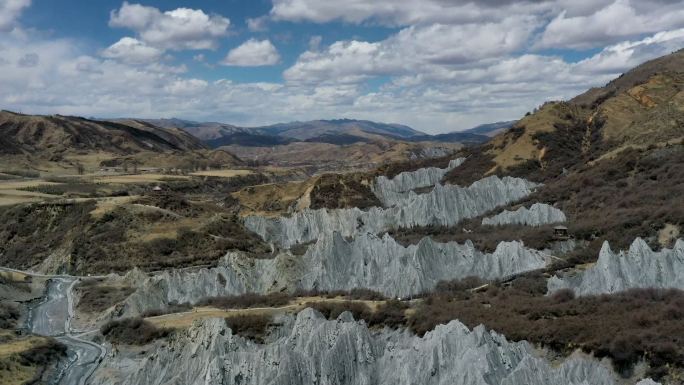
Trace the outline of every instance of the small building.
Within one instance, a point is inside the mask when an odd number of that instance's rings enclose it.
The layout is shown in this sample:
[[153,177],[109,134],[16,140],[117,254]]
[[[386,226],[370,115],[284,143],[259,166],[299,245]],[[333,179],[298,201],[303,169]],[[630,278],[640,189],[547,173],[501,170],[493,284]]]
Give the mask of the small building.
[[162,192],[162,190],[161,186],[157,185],[152,189],[153,192],[158,193]]
[[560,226],[555,226],[554,229],[553,234],[556,239],[566,239],[570,238],[568,229],[566,226],[558,225]]

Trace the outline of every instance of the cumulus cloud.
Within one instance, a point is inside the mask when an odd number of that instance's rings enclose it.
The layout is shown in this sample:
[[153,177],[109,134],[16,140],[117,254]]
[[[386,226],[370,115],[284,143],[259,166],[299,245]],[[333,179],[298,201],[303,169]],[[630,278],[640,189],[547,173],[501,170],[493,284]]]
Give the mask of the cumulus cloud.
[[569,16],[565,9],[548,24],[537,45],[540,48],[574,48],[583,49],[601,46],[606,43],[615,42],[622,38],[674,28],[684,27],[684,8],[681,1],[657,1],[617,0],[587,15]]
[[270,15],[277,20],[302,21],[309,21],[320,23],[339,20],[351,23],[374,22],[387,25],[398,26],[427,23],[462,23],[500,19],[512,14],[527,14],[535,11],[547,9],[549,1],[527,0],[487,0],[475,2],[471,0],[404,0],[400,1],[390,0],[347,0],[342,8],[338,3],[325,0],[274,0]]
[[21,14],[24,9],[30,6],[32,0],[0,0],[0,31],[4,31],[12,29],[15,26],[17,19]]
[[504,56],[521,48],[527,41],[538,24],[533,17],[512,17],[497,23],[451,25],[439,24],[407,27],[385,40],[377,42],[351,41],[337,41],[324,50],[310,50],[301,55],[295,64],[285,71],[284,78],[291,82],[321,82],[331,79],[338,83],[359,82],[373,76],[392,75],[399,75],[410,72],[419,72],[437,66],[459,66],[471,64],[485,60]]
[[[369,42],[359,38],[327,43],[331,36],[310,38],[308,47],[283,74],[285,82],[236,82],[226,79],[211,81],[201,78],[179,62],[165,59],[164,52],[173,49],[215,48],[228,31],[231,22],[220,16],[185,8],[164,12],[154,7],[125,3],[111,14],[110,25],[129,29],[136,32],[95,54],[84,50],[84,44],[64,39],[48,39],[45,34],[19,30],[13,20],[10,34],[0,34],[0,86],[0,106],[35,113],[56,113],[108,117],[124,116],[155,117],[181,116],[198,120],[214,120],[246,125],[347,116],[373,120],[402,122],[431,133],[466,128],[480,123],[517,118],[544,101],[569,98],[593,86],[599,86],[633,66],[684,46],[684,28],[660,28],[656,16],[667,26],[678,26],[678,0],[482,0],[404,0],[350,1],[343,7],[320,0],[274,0],[269,20],[342,21],[400,26],[386,38]],[[240,66],[274,65],[281,59],[271,40],[250,39],[228,52],[222,64]],[[538,47],[582,47],[594,40],[603,41],[597,54],[575,63],[547,51],[530,48],[536,43]],[[636,20],[633,33],[621,25],[595,27],[597,20],[613,20],[620,16],[625,24]],[[569,19],[579,23],[576,34],[565,34],[561,28]],[[184,59],[206,64],[211,58],[198,51]],[[543,39],[558,38],[559,33],[565,39],[542,44]],[[252,30],[260,29],[257,21]]]
[[133,64],[141,64],[153,62],[159,60],[163,54],[163,50],[153,47],[147,45],[143,42],[134,38],[128,37],[124,37],[103,51],[102,56],[106,58],[114,59]]
[[38,54],[36,53],[28,53],[24,55],[18,60],[18,66],[23,67],[35,67],[39,64],[40,58]]
[[684,27],[684,8],[681,0],[486,0],[479,1],[465,0],[376,0],[371,2],[364,0],[347,0],[344,7],[326,0],[272,0],[273,4],[270,14],[274,20],[303,21],[322,23],[338,20],[354,24],[375,23],[392,26],[411,26],[435,24],[459,24],[497,22],[512,16],[534,16],[548,25],[536,45],[538,49],[566,47],[581,49],[596,47],[615,42],[621,39],[639,37],[646,33],[653,33],[664,30]]
[[215,49],[218,45],[218,39],[227,35],[230,24],[229,19],[219,15],[209,15],[199,9],[179,8],[170,11],[162,12],[158,8],[124,2],[120,9],[112,11],[110,15],[109,25],[113,27],[119,27],[131,29],[139,35],[139,39],[151,46],[166,49],[180,50],[185,49]]
[[603,73],[614,74],[622,72],[648,60],[671,53],[684,47],[684,29],[660,32],[652,36],[636,41],[629,41],[616,44],[605,48],[597,54],[587,59],[581,61],[575,66],[581,71],[585,73]]
[[229,51],[229,52],[221,64],[229,66],[263,66],[274,65],[278,63],[280,59],[280,57],[275,46],[268,40],[249,39],[239,46]]
[[254,18],[250,18],[246,19],[246,22],[249,30],[253,32],[262,32],[267,30],[268,28],[267,29],[268,16],[259,16],[261,17]]

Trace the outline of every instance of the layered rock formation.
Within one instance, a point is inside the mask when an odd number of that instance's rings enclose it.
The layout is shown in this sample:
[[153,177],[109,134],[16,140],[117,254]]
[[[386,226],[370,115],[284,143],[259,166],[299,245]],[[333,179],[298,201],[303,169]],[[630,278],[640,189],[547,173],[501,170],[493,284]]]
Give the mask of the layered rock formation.
[[526,248],[519,242],[501,242],[493,253],[484,253],[475,249],[472,243],[437,243],[426,237],[417,244],[404,247],[388,235],[381,237],[366,233],[353,240],[347,240],[337,233],[320,238],[302,257],[284,253],[271,260],[259,260],[245,257],[240,253],[229,253],[220,263],[218,267],[209,269],[165,271],[154,276],[137,282],[138,290],[126,300],[125,311],[126,315],[134,316],[145,311],[164,307],[170,303],[195,303],[205,297],[242,294],[247,292],[264,293],[274,291],[302,289],[335,290],[350,290],[356,288],[366,288],[380,292],[390,297],[405,297],[430,290],[441,280],[461,279],[470,276],[476,276],[487,280],[503,278],[519,273],[542,268],[549,262],[549,254]]
[[336,320],[328,321],[312,309],[306,309],[293,318],[289,315],[278,321],[283,325],[272,332],[264,344],[256,344],[232,333],[222,318],[195,322],[189,330],[180,332],[149,350],[154,353],[146,355],[108,357],[90,380],[93,385],[154,385],[171,384],[184,385],[271,384],[288,385],[311,384],[327,385],[368,384],[400,384],[527,385],[617,385],[619,381],[608,365],[576,354],[558,364],[552,364],[542,357],[526,342],[510,342],[496,332],[487,332],[481,325],[471,331],[457,320],[438,327],[421,338],[403,330],[370,331],[363,322],[354,321],[350,313],[344,313]]
[[534,203],[529,209],[522,207],[514,211],[505,210],[493,216],[482,219],[482,225],[489,225],[496,226],[512,224],[531,226],[539,226],[547,224],[565,222],[567,219],[565,215],[561,210],[547,204],[539,203]]
[[403,172],[390,179],[384,176],[380,176],[376,178],[373,188],[374,193],[385,207],[401,204],[408,196],[408,192],[420,188],[433,186],[440,182],[446,173],[461,165],[465,160],[465,158],[459,158],[450,161],[447,167],[443,169],[435,167],[422,168],[415,171]]
[[582,272],[562,277],[554,276],[548,282],[548,289],[550,293],[563,289],[571,289],[578,295],[587,295],[618,292],[633,288],[671,288],[684,289],[684,240],[679,239],[673,248],[654,252],[642,238],[637,238],[632,244],[627,252],[614,253],[607,242],[604,243],[599,255],[599,259],[595,265]]
[[294,214],[290,217],[268,218],[254,216],[245,218],[246,227],[258,234],[265,240],[284,248],[288,248],[295,244],[312,242],[327,233],[338,232],[348,238],[364,232],[379,233],[395,228],[435,225],[440,226],[452,226],[464,219],[478,216],[497,207],[520,199],[532,193],[537,184],[519,178],[491,176],[478,181],[467,187],[449,185],[443,186],[438,184],[430,193],[418,195],[411,191],[401,205],[389,208],[373,208],[366,212],[358,209],[320,210],[304,210]]

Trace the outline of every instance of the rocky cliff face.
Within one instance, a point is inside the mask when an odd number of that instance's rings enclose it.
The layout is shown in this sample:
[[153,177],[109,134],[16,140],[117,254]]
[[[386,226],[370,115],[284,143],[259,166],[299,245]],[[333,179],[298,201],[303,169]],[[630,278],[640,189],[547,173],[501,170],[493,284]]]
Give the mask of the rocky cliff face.
[[531,182],[519,178],[491,176],[478,181],[465,188],[453,185],[443,186],[439,184],[429,193],[419,195],[412,192],[397,206],[389,208],[373,208],[367,211],[356,209],[322,210],[304,210],[289,217],[267,218],[252,216],[245,219],[246,227],[258,234],[267,241],[287,249],[295,244],[312,242],[327,233],[338,232],[348,238],[364,232],[378,233],[395,228],[435,225],[442,226],[452,226],[464,219],[480,215],[497,207],[520,199],[530,194],[537,185]]
[[373,192],[383,204],[386,207],[397,205],[401,204],[408,196],[408,192],[420,188],[433,186],[440,182],[446,173],[461,165],[465,160],[465,158],[459,158],[450,161],[448,167],[443,169],[435,167],[422,168],[418,170],[409,172],[403,172],[390,179],[384,176],[380,176],[376,178],[373,188]]
[[[90,380],[96,385],[153,385],[172,384],[183,385],[272,384],[293,385],[304,384],[335,385],[358,384],[409,384],[520,385],[568,385],[618,385],[618,380],[608,365],[576,354],[558,364],[552,364],[542,357],[526,342],[513,343],[494,332],[487,332],[481,325],[471,331],[457,320],[438,327],[421,338],[406,331],[370,331],[363,322],[354,321],[350,313],[344,313],[336,320],[328,321],[312,309],[306,309],[293,318],[289,315],[278,321],[283,325],[273,331],[264,344],[257,344],[233,334],[221,318],[196,322],[188,331],[180,331],[167,342],[157,344],[144,358],[119,355],[106,359]],[[639,385],[651,384],[643,381]]]
[[547,204],[535,203],[529,209],[522,207],[514,211],[505,210],[493,216],[482,219],[482,224],[495,226],[511,224],[516,224],[530,226],[539,226],[547,224],[565,222],[567,219],[564,213],[560,210]]
[[271,260],[259,260],[245,257],[242,253],[229,253],[216,268],[194,270],[177,270],[165,271],[152,277],[145,277],[132,284],[139,289],[125,301],[124,316],[134,316],[148,310],[164,308],[169,303],[195,303],[205,297],[242,294],[247,292],[264,293],[273,291],[302,289],[337,290],[350,290],[354,288],[368,288],[382,293],[390,297],[406,297],[432,289],[441,280],[461,279],[470,276],[475,276],[485,279],[496,279],[544,267],[549,261],[549,254],[526,248],[519,242],[501,242],[493,253],[484,253],[475,249],[472,243],[437,243],[426,237],[417,244],[404,247],[388,235],[381,237],[366,233],[353,240],[347,240],[337,233],[319,239],[302,257],[284,253]]
[[567,288],[571,289],[578,295],[588,295],[606,293],[613,293],[633,288],[671,288],[684,289],[684,240],[679,239],[672,249],[664,249],[657,252],[652,250],[641,238],[637,238],[632,244],[627,252],[621,251],[615,254],[610,248],[608,242],[604,242],[597,264],[582,272],[562,277],[554,276],[548,282],[548,289],[550,293]]

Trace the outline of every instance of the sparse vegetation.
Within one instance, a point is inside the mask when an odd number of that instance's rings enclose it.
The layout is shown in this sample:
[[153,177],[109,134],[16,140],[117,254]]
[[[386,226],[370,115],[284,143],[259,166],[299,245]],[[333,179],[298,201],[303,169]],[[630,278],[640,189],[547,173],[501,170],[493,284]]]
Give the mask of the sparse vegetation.
[[74,288],[80,295],[77,305],[77,310],[89,313],[99,313],[124,300],[135,291],[133,288],[123,286],[117,287],[113,286],[103,285],[97,280],[84,280]]
[[[46,379],[46,373],[52,368],[57,361],[66,356],[66,347],[52,338],[40,337],[22,337],[11,332],[0,332],[0,354],[0,379],[3,384],[12,385],[25,385],[42,384]],[[9,352],[4,350],[3,348],[8,348]]]
[[[481,217],[476,219],[462,222],[457,229],[440,226],[433,226],[395,229],[389,232],[392,237],[403,245],[416,244],[426,236],[430,236],[433,240],[440,242],[455,242],[464,243],[471,240],[478,250],[489,253],[493,252],[501,241],[511,241],[522,240],[527,247],[538,249],[548,248],[553,240],[553,225],[535,227],[519,225],[481,226]],[[469,232],[459,231],[466,228]]]
[[611,358],[619,372],[629,376],[632,365],[642,358],[651,364],[650,375],[660,377],[666,374],[669,365],[681,365],[684,361],[684,302],[684,292],[676,290],[638,289],[615,294],[575,298],[570,292],[559,292],[549,298],[539,294],[540,288],[545,288],[545,280],[527,276],[522,283],[514,281],[510,287],[502,288],[495,285],[487,290],[474,293],[467,290],[440,292],[428,296],[409,318],[408,322],[411,329],[421,336],[436,326],[457,319],[472,328],[480,324],[504,334],[511,340],[526,340],[552,348],[557,351],[568,353],[578,348],[602,357],[606,356]]
[[291,297],[312,297],[335,298],[339,298],[341,297],[352,300],[360,300],[379,301],[388,299],[385,296],[378,292],[373,290],[362,288],[355,288],[348,291],[340,290],[329,291],[313,290],[298,290],[293,293]]
[[310,208],[315,209],[326,208],[331,209],[356,207],[362,209],[368,208],[376,206],[381,206],[381,203],[371,190],[371,179],[366,174],[358,173],[350,173],[348,174],[324,174],[317,180],[310,194],[311,203]]
[[101,327],[101,332],[112,344],[139,345],[144,345],[158,339],[167,337],[172,332],[167,329],[158,328],[149,322],[139,318],[127,318],[129,319],[116,320],[110,321]]
[[40,177],[40,173],[36,171],[27,170],[23,170],[9,169],[10,170],[6,170],[0,171],[5,174],[12,175],[25,178],[38,178]]
[[408,309],[408,305],[398,300],[390,300],[380,305],[374,310],[364,303],[348,300],[350,301],[332,302],[323,302],[317,301],[307,302],[306,306],[314,309],[318,311],[328,319],[336,319],[341,314],[346,311],[350,312],[354,317],[355,320],[365,320],[369,326],[386,327],[397,328],[406,324],[406,309]]
[[278,307],[286,305],[291,300],[291,296],[285,293],[258,294],[250,293],[236,296],[211,297],[202,300],[197,304],[200,306],[211,306],[223,309],[237,309],[261,307]]
[[272,321],[271,317],[266,315],[247,314],[243,315],[238,315],[225,318],[226,323],[233,333],[258,343],[263,343],[269,327],[271,325]]
[[375,175],[383,175],[390,179],[403,172],[415,171],[419,169],[429,167],[446,168],[451,160],[459,157],[461,152],[457,152],[456,154],[446,156],[438,158],[427,158],[417,159],[400,162],[387,163],[377,168],[374,172]]
[[351,313],[356,320],[364,319],[366,320],[370,318],[371,310],[368,306],[363,303],[359,302],[346,301],[342,302],[327,302],[313,301],[306,303],[306,306],[315,309],[328,319],[335,319],[343,313],[347,311]]
[[0,301],[0,329],[13,329],[16,325],[17,321],[19,320],[20,314],[18,309],[14,303],[7,301]]
[[684,167],[684,145],[675,145],[670,147],[647,150],[625,150],[613,159],[601,160],[593,166],[585,166],[578,172],[548,183],[536,193],[529,197],[526,202],[542,202],[555,203],[569,216],[568,229],[576,238],[592,241],[593,251],[597,257],[601,242],[596,240],[608,240],[614,248],[626,249],[637,236],[647,240],[652,247],[659,247],[656,237],[657,231],[661,229],[668,223],[680,226],[684,224],[684,207],[679,200],[684,187],[684,173],[680,172]]
[[53,195],[75,197],[96,197],[104,195],[110,195],[100,191],[102,185],[94,183],[80,182],[66,182],[68,183],[52,184],[42,184],[34,186],[23,187],[21,190],[46,194]]
[[140,316],[143,318],[154,317],[163,315],[167,314],[180,313],[185,312],[190,310],[194,307],[188,303],[183,303],[179,304],[175,302],[171,302],[173,303],[168,304],[166,308],[162,309],[155,309],[146,311]]

